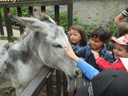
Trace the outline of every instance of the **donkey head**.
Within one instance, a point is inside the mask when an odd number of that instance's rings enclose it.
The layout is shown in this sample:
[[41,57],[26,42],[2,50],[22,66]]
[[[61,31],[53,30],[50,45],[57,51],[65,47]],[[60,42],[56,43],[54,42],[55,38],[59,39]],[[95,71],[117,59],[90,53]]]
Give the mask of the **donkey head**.
[[42,61],[48,66],[52,68],[58,69],[66,73],[66,75],[70,76],[72,78],[76,77],[78,68],[76,67],[75,63],[70,57],[66,56],[64,49],[68,47],[67,46],[69,42],[67,37],[65,33],[63,28],[62,27],[57,25],[49,16],[43,13],[37,12],[37,10],[34,14],[35,18],[31,17],[20,17],[10,14],[10,18],[11,17],[17,22],[24,26],[25,26],[30,30],[28,31],[37,32],[40,34],[39,38],[35,39],[37,40],[41,39],[41,41],[38,47],[38,53]]

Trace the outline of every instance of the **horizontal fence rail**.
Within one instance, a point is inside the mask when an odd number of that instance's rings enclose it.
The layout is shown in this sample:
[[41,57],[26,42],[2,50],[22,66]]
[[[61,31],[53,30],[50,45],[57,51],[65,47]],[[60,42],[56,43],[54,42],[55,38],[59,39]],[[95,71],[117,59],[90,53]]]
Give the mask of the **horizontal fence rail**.
[[[22,93],[20,96],[38,96],[40,92],[41,88],[44,88],[42,87],[46,84],[50,84],[46,82],[49,80],[52,80],[48,77],[52,75],[53,71],[54,70],[47,67],[44,68],[43,68],[39,74],[34,78],[36,79],[33,79],[33,80],[26,88]],[[51,94],[51,92],[48,92],[48,94]]]

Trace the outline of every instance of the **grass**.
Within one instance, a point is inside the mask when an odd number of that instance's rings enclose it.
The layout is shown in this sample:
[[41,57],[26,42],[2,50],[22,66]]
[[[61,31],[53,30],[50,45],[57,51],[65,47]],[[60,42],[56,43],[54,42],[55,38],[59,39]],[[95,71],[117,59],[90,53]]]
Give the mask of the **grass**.
[[[8,37],[6,36],[0,36],[0,40],[8,40]],[[12,36],[10,39],[13,40],[17,40],[17,37]]]
[[15,89],[11,87],[6,87],[8,88],[4,88],[0,89],[0,96],[16,96],[15,91]]

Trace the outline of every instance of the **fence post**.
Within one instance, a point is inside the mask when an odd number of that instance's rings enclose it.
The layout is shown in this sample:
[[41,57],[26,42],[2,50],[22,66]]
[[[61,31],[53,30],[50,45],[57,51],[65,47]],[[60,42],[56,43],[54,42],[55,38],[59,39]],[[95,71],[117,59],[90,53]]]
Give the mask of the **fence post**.
[[52,88],[52,72],[49,72],[47,76],[46,77],[46,84],[47,92],[47,96],[53,96],[52,93],[53,95]]
[[2,26],[2,21],[1,10],[0,12],[0,31],[1,35],[4,35],[3,24]]
[[13,41],[15,40],[11,40],[12,35],[13,37],[12,27],[11,20],[8,16],[9,11],[10,12],[9,8],[4,7],[4,12],[6,25],[8,37],[8,41]]

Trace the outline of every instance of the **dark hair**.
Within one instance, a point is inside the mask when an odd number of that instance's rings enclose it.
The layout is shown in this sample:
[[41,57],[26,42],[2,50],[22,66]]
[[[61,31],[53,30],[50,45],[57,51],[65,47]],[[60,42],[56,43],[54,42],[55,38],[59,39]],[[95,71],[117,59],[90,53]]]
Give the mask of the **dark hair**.
[[102,28],[101,26],[97,28],[92,30],[90,33],[90,37],[93,38],[97,38],[97,36],[100,40],[101,41],[106,43],[110,38],[111,36],[110,32],[107,31],[109,30]]
[[73,29],[74,30],[78,31],[80,33],[81,37],[82,38],[80,42],[80,46],[85,46],[87,43],[86,31],[85,31],[84,27],[78,25],[74,25],[70,27],[69,30]]
[[115,33],[115,37],[119,38],[120,37],[126,34],[128,34],[128,23],[127,23],[123,22],[125,23],[120,23]]
[[126,52],[128,52],[128,45],[123,45],[124,49],[125,47]]

